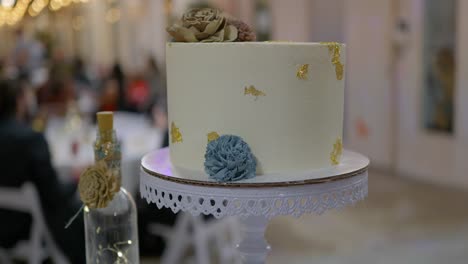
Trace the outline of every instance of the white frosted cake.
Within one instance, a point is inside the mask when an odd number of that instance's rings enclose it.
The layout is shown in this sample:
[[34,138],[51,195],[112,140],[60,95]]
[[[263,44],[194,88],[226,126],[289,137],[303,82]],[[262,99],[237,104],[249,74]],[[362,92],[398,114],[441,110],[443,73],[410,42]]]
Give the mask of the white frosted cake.
[[173,166],[200,172],[206,171],[207,144],[223,135],[234,135],[240,137],[249,147],[256,161],[256,175],[264,174],[305,171],[329,167],[338,164],[342,146],[345,61],[344,44],[332,43],[253,42],[240,42],[190,43],[170,42],[166,48],[168,97],[168,109],[170,132],[170,155]]

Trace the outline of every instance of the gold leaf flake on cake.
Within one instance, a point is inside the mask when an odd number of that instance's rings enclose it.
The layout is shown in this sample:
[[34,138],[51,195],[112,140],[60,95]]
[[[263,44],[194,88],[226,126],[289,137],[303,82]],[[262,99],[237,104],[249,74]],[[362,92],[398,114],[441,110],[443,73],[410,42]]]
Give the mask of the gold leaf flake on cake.
[[330,158],[332,165],[338,165],[340,162],[341,154],[342,156],[343,147],[341,138],[337,138],[337,139],[333,145],[333,149],[330,155]]
[[335,42],[321,42],[321,44],[326,45],[328,46],[329,52],[332,56],[331,62],[335,67],[335,71],[337,80],[342,80],[344,75],[344,65],[341,63],[340,58],[341,50],[341,46],[339,43]]
[[176,126],[174,122],[172,122],[171,125],[171,142],[174,143],[183,142],[182,133],[181,135],[180,129]]
[[296,75],[298,79],[306,80],[307,78],[309,64],[302,64],[304,65],[300,65],[300,67],[299,67],[297,72]]
[[219,134],[218,133],[213,131],[214,132],[211,132],[207,134],[208,142],[210,142],[219,138]]
[[255,96],[255,100],[257,100],[259,96],[266,96],[266,94],[262,91],[259,90],[254,87],[256,86],[250,85],[249,87],[245,87],[244,90],[244,95],[250,95]]

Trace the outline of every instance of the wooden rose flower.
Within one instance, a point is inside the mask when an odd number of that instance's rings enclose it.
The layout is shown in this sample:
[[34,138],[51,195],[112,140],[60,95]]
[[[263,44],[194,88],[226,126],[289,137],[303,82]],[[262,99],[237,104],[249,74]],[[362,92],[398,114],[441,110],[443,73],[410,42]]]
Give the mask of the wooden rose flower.
[[238,31],[235,26],[228,24],[227,19],[220,10],[209,8],[198,8],[196,9],[192,9],[183,15],[179,24],[175,24],[167,28],[168,33],[178,42],[231,42],[236,40],[238,36]]
[[109,202],[113,199],[114,194],[120,190],[117,172],[108,168],[105,161],[98,161],[95,165],[88,168],[81,174],[78,187],[79,191],[80,197],[83,203],[90,208],[103,208],[107,206]]

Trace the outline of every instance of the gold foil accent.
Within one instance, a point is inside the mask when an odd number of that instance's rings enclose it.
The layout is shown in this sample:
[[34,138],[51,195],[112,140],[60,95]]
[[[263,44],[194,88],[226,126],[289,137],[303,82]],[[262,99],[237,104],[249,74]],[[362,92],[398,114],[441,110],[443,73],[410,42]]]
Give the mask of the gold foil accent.
[[252,85],[248,86],[250,87],[245,87],[244,90],[244,95],[250,95],[255,96],[255,100],[257,100],[259,96],[266,96],[266,94],[262,91],[258,90]]
[[333,149],[330,155],[330,158],[332,165],[337,165],[340,163],[340,159],[342,154],[343,147],[341,138],[337,138],[333,146]]
[[326,45],[328,46],[329,52],[332,56],[332,60],[331,61],[332,63],[335,67],[336,76],[337,80],[342,80],[344,75],[344,66],[340,61],[341,46],[339,43],[335,42],[321,42],[321,44]]
[[174,122],[172,122],[171,125],[171,142],[174,143],[183,142],[182,133],[181,135],[180,129],[176,126]]
[[214,132],[211,132],[207,134],[208,142],[210,142],[219,138],[219,134],[218,133],[213,131]]
[[304,64],[300,66],[296,74],[297,78],[299,79],[306,80],[307,78],[309,64]]

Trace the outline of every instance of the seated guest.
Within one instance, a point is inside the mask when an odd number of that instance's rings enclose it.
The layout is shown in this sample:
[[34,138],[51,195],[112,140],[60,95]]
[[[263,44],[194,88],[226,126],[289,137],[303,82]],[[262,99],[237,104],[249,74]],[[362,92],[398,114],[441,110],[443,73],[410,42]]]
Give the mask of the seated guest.
[[150,87],[150,98],[147,102],[146,108],[150,108],[152,104],[165,100],[166,96],[166,89],[161,71],[160,71],[155,59],[152,57],[148,59],[147,66],[145,73],[145,78]]
[[41,87],[37,90],[37,98],[38,104],[42,107],[46,107],[50,112],[59,116],[65,115],[69,103],[73,101],[75,97],[73,82],[70,78],[59,79],[54,77],[47,82]]
[[140,75],[136,75],[133,79],[129,84],[128,88],[126,92],[127,110],[134,112],[144,112],[147,106],[150,99],[150,87],[145,79]]
[[[26,109],[26,102],[22,88],[15,83],[8,81],[0,81],[0,173],[0,186],[18,188],[27,182],[33,183],[38,191],[39,196],[46,222],[57,244],[68,257],[72,263],[85,263],[84,234],[83,220],[80,216],[68,229],[64,229],[65,222],[81,207],[75,196],[76,187],[63,185],[59,180],[51,164],[50,155],[47,144],[43,135],[35,132],[22,122]],[[19,241],[28,238],[32,218],[26,214],[0,209],[0,217],[2,225],[0,227],[0,247],[7,248],[12,247]]]
[[126,110],[127,103],[125,100],[125,90],[126,80],[125,75],[121,66],[120,63],[117,62],[113,65],[109,78],[115,81],[117,86],[117,90],[118,96],[117,94],[118,103],[117,107],[119,111],[124,110]]
[[108,79],[104,81],[104,84],[100,98],[100,102],[99,111],[118,111],[119,109],[119,103],[120,99],[119,90],[119,85],[117,80],[113,79]]

